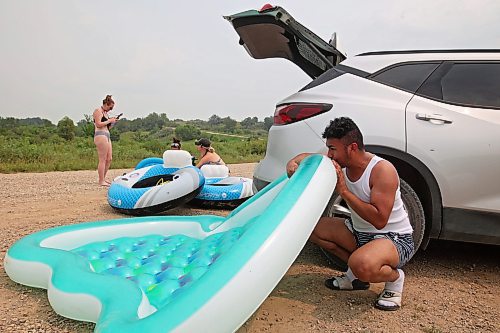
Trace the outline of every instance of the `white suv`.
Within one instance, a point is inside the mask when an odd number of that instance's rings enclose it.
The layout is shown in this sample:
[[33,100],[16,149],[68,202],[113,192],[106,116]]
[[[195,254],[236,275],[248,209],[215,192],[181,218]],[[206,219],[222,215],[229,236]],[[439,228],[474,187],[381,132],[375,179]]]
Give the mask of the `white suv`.
[[[300,152],[326,152],[322,133],[330,120],[340,116],[348,116],[358,124],[364,136],[366,149],[392,162],[398,170],[404,202],[415,230],[414,237],[417,246],[425,248],[431,238],[495,244],[500,243],[500,50],[448,50],[373,52],[361,54],[348,59],[336,49],[334,41],[326,42],[296,21],[282,7],[269,7],[259,11],[253,10],[225,17],[233,26],[240,37],[240,42],[252,57],[259,59],[277,57],[285,58],[295,63],[314,79],[308,85],[278,103],[274,115],[274,123],[269,132],[266,156],[258,165],[254,174],[254,183],[259,190],[284,172],[287,161]],[[326,214],[346,213],[334,197]]]

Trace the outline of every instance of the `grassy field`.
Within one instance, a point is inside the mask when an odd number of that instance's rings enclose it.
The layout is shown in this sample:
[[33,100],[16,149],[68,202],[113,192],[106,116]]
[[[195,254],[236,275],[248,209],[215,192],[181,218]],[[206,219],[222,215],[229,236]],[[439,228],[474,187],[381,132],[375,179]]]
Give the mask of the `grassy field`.
[[[65,140],[56,135],[45,137],[34,135],[27,135],[16,137],[0,136],[0,173],[29,172],[38,172],[97,169],[97,154],[92,137],[76,137],[71,140]],[[161,139],[153,139],[130,132],[121,134],[119,141],[113,142],[113,157],[112,168],[132,168],[142,159],[148,157],[161,157],[164,151],[170,147],[170,141],[165,138]],[[221,134],[202,133],[203,136],[210,138],[217,153],[223,158],[226,163],[239,163],[256,162],[263,158],[265,151],[267,140],[260,138],[245,138],[229,136]],[[194,144],[194,140],[182,142],[182,148],[190,152],[193,156],[198,157],[198,153]]]

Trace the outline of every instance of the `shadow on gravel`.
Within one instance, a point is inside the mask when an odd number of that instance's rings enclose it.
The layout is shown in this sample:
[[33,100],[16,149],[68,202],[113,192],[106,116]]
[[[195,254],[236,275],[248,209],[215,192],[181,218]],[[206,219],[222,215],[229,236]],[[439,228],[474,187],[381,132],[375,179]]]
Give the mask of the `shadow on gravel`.
[[[409,263],[404,267],[408,268],[416,266],[429,266],[446,268],[451,269],[464,269],[469,271],[478,268],[485,272],[495,272],[500,273],[500,246],[470,243],[446,241],[432,241],[427,249],[418,251]],[[312,264],[334,268],[318,247],[308,241],[295,263]]]
[[458,242],[446,241],[432,241],[426,251],[418,251],[411,262],[412,266],[416,264],[435,265],[446,268],[463,269],[469,269],[481,268],[481,270],[496,271],[500,271],[500,246]]
[[[377,296],[377,292],[372,288],[368,290],[344,292],[332,291],[324,286],[325,273],[303,273],[292,275],[285,275],[273,292],[271,296],[278,297],[316,306],[315,312],[317,317],[320,319],[350,320],[354,316],[364,313],[372,309],[372,305]],[[342,310],[336,311],[332,309],[342,309],[347,307],[347,311]]]

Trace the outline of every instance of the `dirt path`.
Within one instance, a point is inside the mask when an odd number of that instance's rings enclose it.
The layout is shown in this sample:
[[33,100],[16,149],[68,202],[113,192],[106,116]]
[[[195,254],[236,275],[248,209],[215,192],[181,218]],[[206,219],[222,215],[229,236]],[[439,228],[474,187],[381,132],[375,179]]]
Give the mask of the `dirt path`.
[[[373,284],[368,291],[334,292],[322,286],[325,278],[340,273],[332,269],[315,246],[308,244],[276,288],[249,320],[237,332],[388,332],[500,332],[500,248],[496,247],[440,242],[434,242],[426,252],[420,253],[406,266],[407,278],[402,310],[390,313],[375,310],[371,305],[382,288],[382,284]],[[96,185],[96,173],[92,171],[36,173],[0,174],[0,194],[2,201],[0,208],[0,247],[2,262],[0,272],[0,332],[92,332],[94,325],[64,318],[54,313],[47,300],[46,291],[16,284],[9,279],[3,269],[3,258],[8,248],[18,239],[33,232],[61,225],[123,217],[111,209],[106,201],[106,190]],[[225,216],[229,211],[211,211],[183,207],[168,211],[169,215],[215,214]],[[233,175],[250,177],[256,164],[238,164],[230,166]],[[111,176],[119,175],[126,170],[112,170]]]

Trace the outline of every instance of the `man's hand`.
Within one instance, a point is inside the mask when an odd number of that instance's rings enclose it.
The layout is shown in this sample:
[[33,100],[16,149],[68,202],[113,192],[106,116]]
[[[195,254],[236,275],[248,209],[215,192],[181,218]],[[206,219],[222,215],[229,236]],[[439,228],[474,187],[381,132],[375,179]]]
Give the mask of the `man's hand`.
[[294,174],[302,160],[308,156],[312,154],[310,153],[301,153],[296,156],[289,161],[286,166],[286,171],[289,178]]
[[295,160],[296,159],[293,159],[289,161],[286,166],[286,171],[289,178],[294,174],[297,169],[299,165]]
[[341,167],[340,166],[336,161],[332,160],[332,162],[334,165],[336,170],[337,178],[337,182],[335,190],[336,193],[343,197],[343,195],[348,189],[346,185],[345,180],[344,174]]

